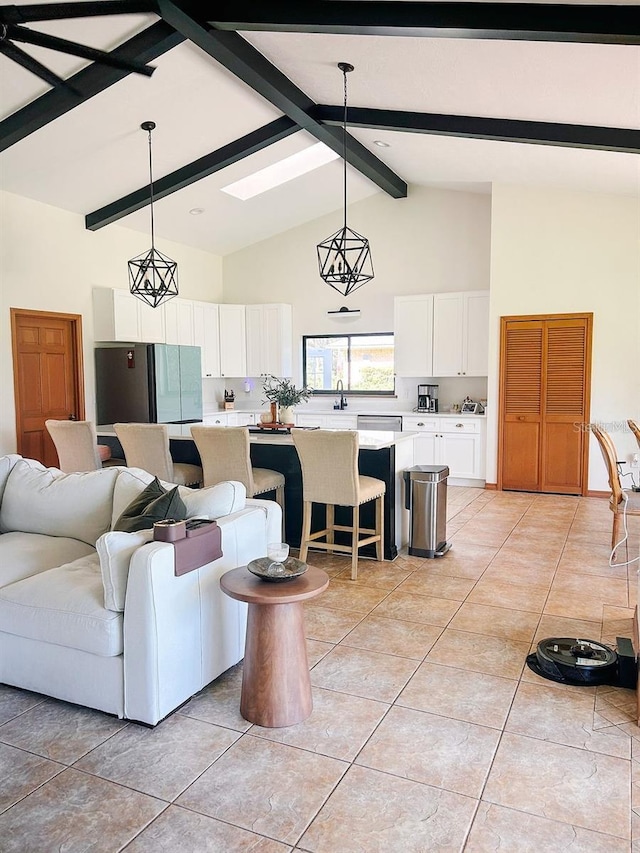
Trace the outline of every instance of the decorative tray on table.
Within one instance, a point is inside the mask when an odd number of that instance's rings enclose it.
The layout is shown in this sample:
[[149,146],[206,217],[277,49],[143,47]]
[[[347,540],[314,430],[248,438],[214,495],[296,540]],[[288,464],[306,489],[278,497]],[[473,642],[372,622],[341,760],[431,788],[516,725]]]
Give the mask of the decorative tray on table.
[[262,557],[249,562],[247,567],[250,572],[265,581],[274,582],[279,582],[291,580],[303,574],[308,568],[307,564],[293,557],[289,557],[281,564],[276,564],[268,557]]
[[284,428],[289,429],[295,425],[292,423],[278,423],[280,422],[272,423],[264,423],[260,422],[255,424],[258,428],[263,429],[271,430],[284,429]]

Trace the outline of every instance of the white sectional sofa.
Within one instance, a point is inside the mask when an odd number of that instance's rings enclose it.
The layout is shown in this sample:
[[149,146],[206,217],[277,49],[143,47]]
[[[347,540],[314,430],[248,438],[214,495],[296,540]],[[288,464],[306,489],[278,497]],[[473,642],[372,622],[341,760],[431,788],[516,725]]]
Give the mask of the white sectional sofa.
[[219,590],[220,575],[266,553],[267,542],[280,540],[281,509],[274,501],[248,500],[243,485],[231,482],[200,490],[180,489],[189,517],[215,517],[222,532],[222,557],[179,577],[174,574],[174,545],[151,541],[152,531],[133,533],[110,532],[118,516],[153,478],[141,470],[114,467],[94,472],[67,474],[13,454],[0,459],[0,682],[153,725],[243,657],[247,606],[226,596]]

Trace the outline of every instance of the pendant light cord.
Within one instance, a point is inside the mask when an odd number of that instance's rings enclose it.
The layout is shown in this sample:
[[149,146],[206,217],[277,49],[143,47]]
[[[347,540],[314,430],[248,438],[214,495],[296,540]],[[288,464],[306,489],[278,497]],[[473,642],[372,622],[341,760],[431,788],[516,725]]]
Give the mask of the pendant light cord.
[[347,132],[347,71],[343,69],[344,85],[344,103],[343,126],[343,184],[344,206],[344,227],[347,228],[347,156],[346,158],[347,144],[346,138]]
[[149,157],[149,178],[150,200],[150,210],[151,232],[151,246],[152,252],[155,248],[154,243],[154,218],[153,203],[154,199],[153,192],[152,158],[152,153],[151,128],[148,131]]

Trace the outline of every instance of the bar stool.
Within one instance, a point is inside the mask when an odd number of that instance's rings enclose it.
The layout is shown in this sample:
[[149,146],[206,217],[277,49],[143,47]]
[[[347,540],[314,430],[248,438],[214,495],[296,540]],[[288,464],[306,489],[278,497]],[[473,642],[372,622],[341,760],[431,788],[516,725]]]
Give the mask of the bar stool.
[[202,485],[202,467],[187,463],[174,462],[171,457],[169,442],[168,427],[164,424],[132,423],[120,423],[113,426],[125,454],[127,466],[140,468],[164,481],[178,485],[197,486]]
[[76,421],[47,419],[45,425],[52,439],[58,455],[60,470],[66,473],[91,471],[114,465],[125,465],[125,459],[112,459],[110,448],[106,445],[98,445],[95,427],[92,421]]
[[271,491],[275,491],[275,499],[282,509],[284,531],[284,491],[285,479],[282,473],[269,469],[251,467],[249,433],[247,427],[218,427],[193,425],[190,430],[201,459],[204,476],[204,487],[228,480],[235,480],[244,484],[249,498],[258,496]]
[[[359,439],[356,431],[301,430],[293,429],[292,435],[302,468],[304,509],[300,550],[300,559],[305,562],[309,545],[331,552],[336,551],[351,553],[351,578],[356,581],[358,568],[358,550],[367,544],[376,542],[376,558],[382,562],[384,553],[383,501],[386,488],[384,481],[358,474]],[[372,500],[376,500],[375,517],[375,529],[360,528],[360,506]],[[311,534],[312,503],[322,503],[326,505],[326,520],[324,529]],[[352,526],[336,525],[334,521],[334,505],[353,507]],[[334,542],[334,531],[346,531],[351,533],[351,545],[339,545]],[[316,541],[326,537],[326,542]]]

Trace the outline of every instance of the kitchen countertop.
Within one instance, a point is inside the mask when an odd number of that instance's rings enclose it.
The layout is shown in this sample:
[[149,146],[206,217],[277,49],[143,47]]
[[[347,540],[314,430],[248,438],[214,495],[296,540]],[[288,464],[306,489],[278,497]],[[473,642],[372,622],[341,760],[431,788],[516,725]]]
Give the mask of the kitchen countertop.
[[[379,450],[390,447],[406,440],[411,440],[420,434],[415,432],[405,431],[405,432],[357,430],[359,438],[359,448],[365,450]],[[293,445],[293,439],[290,433],[276,433],[272,431],[265,431],[260,433],[250,433],[250,443],[264,445]],[[111,425],[103,425],[96,428],[98,435],[117,437]],[[194,441],[190,436],[171,436],[171,441]]]
[[[436,412],[418,412],[410,409],[388,410],[383,411],[370,408],[357,410],[350,408],[340,410],[313,408],[305,406],[299,406],[294,409],[296,414],[325,416],[329,415],[348,416],[364,415],[377,417],[382,416],[394,417],[401,416],[421,416],[461,418],[486,418],[486,414],[466,414],[442,411]],[[235,413],[242,414],[261,414],[267,410],[263,408],[236,408],[232,410],[214,409],[208,409],[204,411],[204,416]]]

